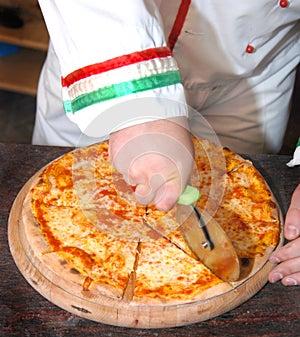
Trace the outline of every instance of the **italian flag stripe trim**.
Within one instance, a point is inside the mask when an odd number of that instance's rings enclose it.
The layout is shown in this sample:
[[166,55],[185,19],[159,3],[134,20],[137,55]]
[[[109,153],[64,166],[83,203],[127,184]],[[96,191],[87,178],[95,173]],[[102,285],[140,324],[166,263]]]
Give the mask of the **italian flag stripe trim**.
[[125,82],[114,84],[110,86],[100,88],[92,92],[80,95],[72,100],[64,100],[64,106],[66,113],[73,113],[86,107],[91,105],[112,99],[148,90],[162,87],[176,84],[181,82],[179,71],[175,70],[176,71],[169,71]]
[[118,83],[128,82],[133,80],[147,77],[151,76],[155,74],[163,73],[171,71],[178,71],[178,67],[173,57],[167,57],[165,58],[158,58],[146,61],[112,70],[83,79],[73,84],[67,88],[63,88],[64,93],[67,100],[72,100],[79,96],[99,89],[99,88],[108,87]]
[[162,47],[158,48],[153,48],[141,51],[136,52],[129,54],[120,56],[103,62],[87,66],[74,71],[62,79],[62,87],[68,87],[76,82],[88,77],[99,74],[104,72],[122,67],[141,62],[157,58],[162,58],[172,56],[171,51],[168,47]]

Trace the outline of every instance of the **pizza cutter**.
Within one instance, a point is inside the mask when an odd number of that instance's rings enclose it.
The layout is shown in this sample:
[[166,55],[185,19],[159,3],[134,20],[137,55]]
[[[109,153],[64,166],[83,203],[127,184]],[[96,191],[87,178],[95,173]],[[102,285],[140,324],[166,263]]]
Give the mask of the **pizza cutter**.
[[223,229],[216,220],[206,212],[204,210],[200,212],[198,208],[193,204],[200,198],[200,192],[195,188],[189,185],[188,185],[180,197],[178,201],[176,217],[178,222],[181,224],[179,228],[183,236],[189,247],[199,260],[205,264],[213,273],[226,282],[232,282],[237,280],[240,275],[240,266],[239,259],[231,241]]

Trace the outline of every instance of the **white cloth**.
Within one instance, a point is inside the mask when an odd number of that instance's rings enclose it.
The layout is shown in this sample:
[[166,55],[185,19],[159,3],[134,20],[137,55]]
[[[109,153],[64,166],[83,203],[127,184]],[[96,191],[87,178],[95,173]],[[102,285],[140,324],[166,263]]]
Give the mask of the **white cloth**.
[[37,96],[37,109],[33,133],[32,144],[66,146],[75,146],[79,144],[81,132],[78,126],[69,119],[64,111],[62,99],[60,73],[59,63],[51,43],[50,43],[46,60],[42,69],[39,82]]
[[300,165],[300,138],[299,138],[297,143],[296,148],[294,152],[293,157],[287,164],[288,167],[293,167],[299,165]]
[[[190,107],[190,122],[193,132],[200,136],[205,136],[203,117],[208,121],[224,146],[228,146],[235,151],[243,153],[278,152],[281,146],[289,114],[289,105],[292,92],[296,66],[300,59],[300,0],[290,1],[289,6],[285,8],[280,7],[280,2],[257,0],[243,2],[215,0],[205,1],[194,0],[191,4],[179,38],[173,51],[180,73],[187,103]],[[146,49],[166,46],[166,40],[176,17],[180,1],[158,0],[117,1],[67,0],[61,1],[39,0],[46,21],[55,52],[50,48],[40,81],[38,94],[36,123],[34,131],[33,144],[80,145],[82,134],[88,124],[119,103],[125,101],[123,97],[92,105],[68,116],[80,126],[71,125],[63,110],[59,77],[65,76],[82,67]],[[163,104],[158,114],[150,117],[161,118],[185,114],[182,107],[183,91],[181,84],[176,84],[129,95],[125,99],[149,97],[157,98],[162,97],[167,101],[172,100],[179,104],[169,109]],[[132,123],[141,123],[149,118],[149,113],[144,107],[139,118]],[[253,47],[253,53],[247,53],[246,49],[249,44]],[[109,136],[99,131],[99,139]],[[118,114],[112,116],[118,125]]]

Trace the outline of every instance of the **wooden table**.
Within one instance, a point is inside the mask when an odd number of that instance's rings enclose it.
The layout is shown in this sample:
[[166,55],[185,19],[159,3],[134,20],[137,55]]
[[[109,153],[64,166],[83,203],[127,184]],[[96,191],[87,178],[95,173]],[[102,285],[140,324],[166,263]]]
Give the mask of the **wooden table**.
[[[289,337],[300,336],[300,287],[285,287],[280,284],[268,284],[252,298],[237,308],[214,319],[184,327],[150,330],[122,328],[102,324],[80,318],[61,309],[51,303],[36,292],[25,280],[16,267],[9,249],[7,235],[7,227],[9,212],[13,202],[19,191],[29,178],[40,168],[53,159],[70,150],[70,148],[56,147],[49,147],[15,144],[0,144],[0,193],[1,197],[0,206],[0,252],[1,256],[0,269],[0,335],[9,337],[18,336],[86,336],[90,337],[97,336],[125,337],[140,336],[171,336],[194,337],[241,336]],[[265,155],[254,155],[250,158],[265,177],[282,207],[283,213],[287,210],[292,192],[300,180],[300,167],[288,168],[285,164],[291,158],[287,156]]]

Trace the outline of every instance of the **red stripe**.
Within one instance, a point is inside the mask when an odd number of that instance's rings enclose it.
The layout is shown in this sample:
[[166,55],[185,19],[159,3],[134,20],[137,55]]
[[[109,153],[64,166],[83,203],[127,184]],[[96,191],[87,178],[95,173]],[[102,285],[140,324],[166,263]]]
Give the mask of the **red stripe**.
[[158,48],[153,48],[125,55],[118,57],[99,63],[87,66],[74,71],[61,80],[64,87],[68,87],[74,83],[89,76],[99,74],[111,70],[140,62],[163,57],[171,56],[171,50],[167,47],[162,47]]
[[172,51],[174,47],[181,32],[191,1],[192,0],[182,0],[180,6],[178,10],[177,15],[175,20],[171,31],[168,38],[168,46]]

